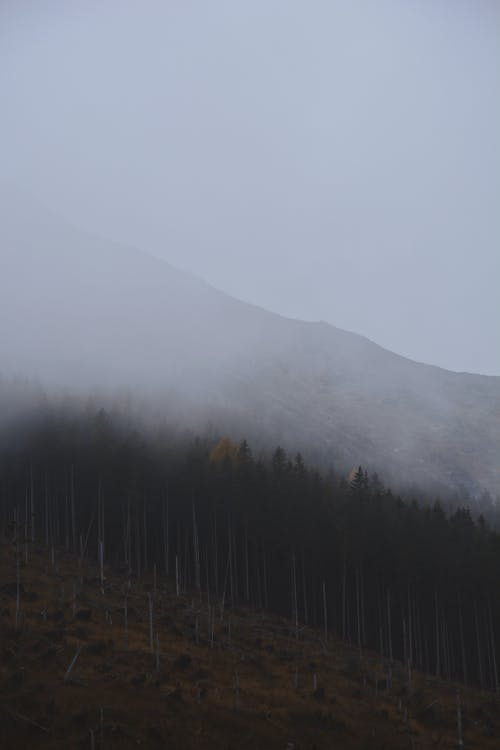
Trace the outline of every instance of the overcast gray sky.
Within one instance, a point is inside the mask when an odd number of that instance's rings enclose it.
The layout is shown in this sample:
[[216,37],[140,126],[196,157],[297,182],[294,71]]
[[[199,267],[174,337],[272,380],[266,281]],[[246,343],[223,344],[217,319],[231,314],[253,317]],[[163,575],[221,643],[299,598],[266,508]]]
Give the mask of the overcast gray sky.
[[500,374],[500,4],[495,0],[378,0],[174,2],[0,0],[0,176],[27,190],[80,225],[147,250],[201,276],[230,294],[289,316],[324,320],[365,335],[400,354],[453,369]]

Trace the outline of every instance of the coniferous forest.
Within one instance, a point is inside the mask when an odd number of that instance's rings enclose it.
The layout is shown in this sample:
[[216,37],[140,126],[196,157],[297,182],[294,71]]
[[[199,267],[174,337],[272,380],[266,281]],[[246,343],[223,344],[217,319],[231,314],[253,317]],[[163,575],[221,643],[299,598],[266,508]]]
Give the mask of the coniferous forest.
[[290,618],[298,638],[304,624],[319,628],[325,641],[336,635],[360,651],[375,650],[385,659],[389,681],[393,662],[490,691],[499,692],[497,656],[500,645],[500,606],[496,592],[500,566],[500,535],[465,507],[445,511],[440,502],[399,497],[361,467],[346,476],[322,476],[297,456],[289,456],[279,447],[269,455],[254,455],[247,441],[188,439],[158,436],[153,440],[129,428],[118,427],[104,411],[92,417],[54,416],[21,433],[2,452],[0,475],[1,532],[15,546],[20,564],[40,548],[51,562],[66,552],[94,566],[99,577],[107,566],[135,580],[150,575],[168,581],[176,592],[205,591],[227,611],[242,607],[273,612]]

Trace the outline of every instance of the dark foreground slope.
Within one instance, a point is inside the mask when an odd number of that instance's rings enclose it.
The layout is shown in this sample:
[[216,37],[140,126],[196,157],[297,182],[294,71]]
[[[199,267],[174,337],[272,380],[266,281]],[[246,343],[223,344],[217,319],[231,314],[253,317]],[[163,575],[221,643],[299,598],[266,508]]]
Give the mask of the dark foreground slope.
[[336,639],[325,640],[322,633],[261,612],[223,608],[221,601],[193,592],[176,596],[174,581],[148,575],[130,585],[126,578],[106,569],[102,589],[96,569],[56,550],[52,560],[45,550],[29,549],[27,562],[16,565],[16,547],[3,538],[0,549],[0,744],[7,750],[34,748],[170,748],[180,750],[216,748],[250,750],[324,750],[328,748],[390,750],[458,747],[457,702],[460,708],[465,746],[471,750],[497,749],[500,739],[500,707],[496,697],[408,670],[399,662],[392,663],[392,684],[388,684],[389,664],[372,653],[353,649]]
[[343,470],[359,463],[382,470],[389,480],[462,486],[475,493],[484,487],[496,493],[500,488],[500,378],[450,372],[404,359],[362,337],[323,323],[308,323],[287,319],[234,299],[148,255],[81,232],[31,202],[4,190],[0,206],[0,369],[5,373],[39,378],[41,385],[57,384],[85,392],[98,388],[126,388],[136,399],[154,406],[154,413],[174,413],[199,431],[209,422],[238,434],[300,450],[326,467],[332,463]]

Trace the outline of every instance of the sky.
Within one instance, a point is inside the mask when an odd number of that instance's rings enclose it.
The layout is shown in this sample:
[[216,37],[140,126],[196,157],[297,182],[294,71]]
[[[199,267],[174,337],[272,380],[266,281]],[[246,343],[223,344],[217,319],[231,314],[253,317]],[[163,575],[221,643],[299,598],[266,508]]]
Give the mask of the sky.
[[0,178],[25,190],[82,227],[138,247],[198,275],[232,295],[287,316],[326,322],[364,335],[399,354],[455,370],[500,375],[500,6],[496,0],[330,0],[174,1],[87,0],[83,2],[0,0]]

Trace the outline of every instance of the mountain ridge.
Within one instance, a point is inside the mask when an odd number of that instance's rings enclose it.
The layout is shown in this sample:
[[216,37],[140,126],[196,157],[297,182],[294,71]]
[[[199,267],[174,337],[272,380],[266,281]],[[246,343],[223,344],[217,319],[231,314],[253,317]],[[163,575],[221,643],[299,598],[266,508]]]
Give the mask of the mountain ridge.
[[0,248],[3,270],[0,280],[0,338],[3,352],[0,370],[9,375],[37,376],[42,383],[82,389],[126,387],[164,406],[167,391],[178,403],[178,411],[194,411],[198,425],[206,421],[254,438],[259,433],[292,449],[300,449],[324,465],[360,463],[412,481],[439,482],[478,493],[482,488],[500,491],[500,376],[456,372],[408,359],[362,336],[321,321],[304,321],[282,316],[222,292],[200,278],[143,251],[98,237],[15,195],[1,202]]
[[6,202],[10,213],[13,204],[8,197],[16,194],[15,203],[19,200],[29,201],[29,206],[28,212],[23,209],[23,220],[28,213],[32,222],[34,210],[46,219],[50,217],[54,221],[60,222],[70,231],[76,235],[84,235],[89,242],[104,243],[113,247],[121,253],[138,256],[150,264],[156,264],[158,268],[167,269],[172,273],[199,284],[217,294],[239,305],[250,309],[257,313],[306,326],[321,327],[334,330],[338,333],[357,338],[392,356],[411,363],[456,375],[464,375],[490,379],[500,379],[500,375],[480,373],[474,371],[454,370],[406,356],[385,347],[369,337],[361,333],[340,327],[326,320],[307,320],[286,315],[268,309],[250,301],[241,299],[231,293],[219,288],[197,274],[174,265],[167,260],[137,246],[118,241],[90,230],[67,219],[45,204],[11,185],[0,182],[0,196],[3,206],[2,218],[4,223]]

